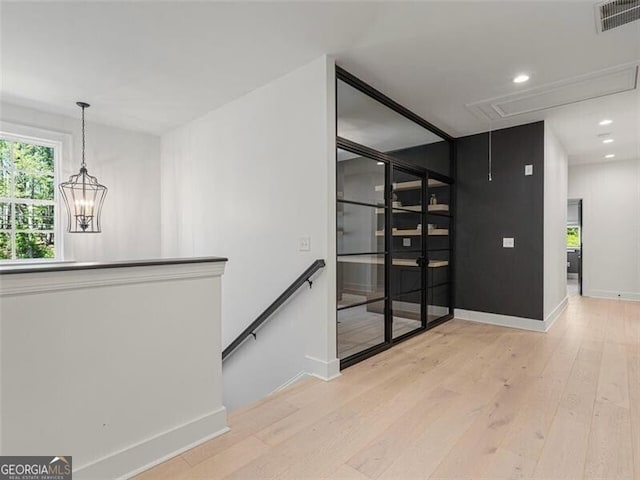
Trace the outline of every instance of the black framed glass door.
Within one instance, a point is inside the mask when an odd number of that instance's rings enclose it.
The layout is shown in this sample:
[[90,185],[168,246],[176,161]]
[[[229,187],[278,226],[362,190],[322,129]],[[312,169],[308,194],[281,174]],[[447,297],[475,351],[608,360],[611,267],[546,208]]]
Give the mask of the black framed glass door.
[[427,189],[427,258],[427,325],[437,324],[450,315],[452,308],[452,283],[451,264],[453,244],[452,199],[453,201],[451,180],[429,171]]
[[453,314],[451,266],[453,262],[453,203],[454,145],[451,137],[337,66],[336,91],[336,124],[337,136],[336,175],[337,197],[337,350],[342,368],[358,362],[451,318]]
[[387,285],[386,266],[388,254],[384,232],[387,221],[387,204],[384,186],[387,182],[387,167],[376,160],[338,148],[337,179],[337,315],[338,356],[342,359],[356,356],[384,346],[388,342],[387,325]]
[[391,306],[391,321],[392,339],[396,341],[416,331],[426,327],[426,239],[425,235],[426,213],[424,206],[426,176],[425,172],[411,171],[395,165],[392,167],[391,202],[391,234],[389,238],[391,261],[391,269],[390,294],[392,299]]

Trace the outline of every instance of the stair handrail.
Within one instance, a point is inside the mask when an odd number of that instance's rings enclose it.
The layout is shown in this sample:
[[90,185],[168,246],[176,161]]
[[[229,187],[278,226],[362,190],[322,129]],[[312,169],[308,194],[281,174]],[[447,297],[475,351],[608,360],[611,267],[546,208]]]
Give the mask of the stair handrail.
[[222,359],[223,361],[232,353],[250,336],[257,338],[255,333],[269,317],[293,295],[303,284],[308,283],[311,289],[313,283],[311,277],[319,270],[325,266],[325,259],[317,259],[265,310],[234,340],[222,351]]

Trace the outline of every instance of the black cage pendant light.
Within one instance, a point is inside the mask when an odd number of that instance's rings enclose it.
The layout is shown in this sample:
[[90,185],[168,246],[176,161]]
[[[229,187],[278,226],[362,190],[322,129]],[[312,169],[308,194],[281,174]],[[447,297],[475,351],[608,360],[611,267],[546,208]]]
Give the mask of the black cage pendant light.
[[79,173],[71,176],[68,181],[60,184],[60,190],[64,199],[68,215],[68,233],[101,233],[100,217],[103,204],[107,191],[107,187],[99,183],[96,177],[89,175],[86,167],[85,154],[85,111],[90,105],[84,102],[76,102],[82,110],[82,161]]

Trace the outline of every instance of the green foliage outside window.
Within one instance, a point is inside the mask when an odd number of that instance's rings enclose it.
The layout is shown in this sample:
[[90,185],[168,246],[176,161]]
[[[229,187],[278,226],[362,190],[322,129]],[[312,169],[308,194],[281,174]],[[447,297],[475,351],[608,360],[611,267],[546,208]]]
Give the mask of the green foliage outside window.
[[54,232],[55,228],[55,213],[54,148],[35,144],[0,139],[0,260],[42,258],[54,258],[55,254]]
[[567,247],[572,248],[580,248],[581,244],[580,237],[580,226],[567,226]]

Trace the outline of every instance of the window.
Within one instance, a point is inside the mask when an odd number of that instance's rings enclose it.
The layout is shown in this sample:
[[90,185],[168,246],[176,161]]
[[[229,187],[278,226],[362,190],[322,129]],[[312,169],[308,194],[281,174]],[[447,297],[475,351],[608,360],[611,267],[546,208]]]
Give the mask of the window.
[[56,241],[58,223],[57,186],[56,166],[60,148],[60,143],[43,141],[0,133],[0,261],[39,259],[57,259],[60,249]]
[[579,226],[567,226],[567,248],[581,248],[580,228]]

